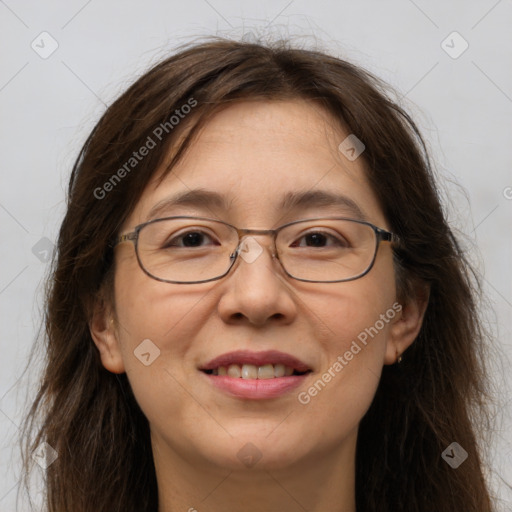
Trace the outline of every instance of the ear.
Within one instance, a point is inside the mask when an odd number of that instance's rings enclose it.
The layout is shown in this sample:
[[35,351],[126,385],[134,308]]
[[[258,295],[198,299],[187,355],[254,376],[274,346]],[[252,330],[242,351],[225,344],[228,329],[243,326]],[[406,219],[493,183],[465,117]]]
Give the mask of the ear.
[[414,341],[419,334],[423,321],[425,312],[429,301],[430,289],[430,285],[426,284],[417,285],[412,295],[401,305],[401,309],[395,317],[390,328],[390,336],[387,343],[384,364],[389,365],[396,363],[398,359]]
[[113,313],[106,306],[104,300],[99,299],[94,307],[93,314],[89,324],[91,335],[94,342],[99,351],[102,363],[105,368],[111,372],[117,374],[125,372],[124,364],[120,348],[117,325]]

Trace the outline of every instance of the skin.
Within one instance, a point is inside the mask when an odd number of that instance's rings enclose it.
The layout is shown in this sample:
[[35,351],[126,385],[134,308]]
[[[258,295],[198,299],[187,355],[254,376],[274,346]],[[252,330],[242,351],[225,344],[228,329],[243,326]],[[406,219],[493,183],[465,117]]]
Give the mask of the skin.
[[[381,242],[373,269],[363,278],[343,283],[305,283],[287,277],[271,254],[271,238],[263,236],[254,237],[265,250],[252,264],[240,260],[225,278],[208,283],[185,285],[158,282],[144,274],[137,263],[133,243],[122,243],[116,248],[115,307],[98,306],[90,327],[104,366],[113,373],[127,373],[138,402],[149,421],[159,490],[160,512],[234,510],[233,503],[245,512],[294,511],[355,512],[355,451],[358,427],[374,396],[383,365],[394,363],[418,335],[427,301],[413,298],[306,406],[297,401],[298,392],[306,390],[349,348],[360,332],[372,325],[397,301],[391,244]],[[177,192],[200,187],[224,194],[233,203],[227,212],[188,207],[170,211],[167,215],[196,215],[219,218],[239,227],[269,229],[300,218],[346,214],[340,207],[315,208],[293,212],[275,209],[286,192],[324,189],[342,193],[356,202],[371,223],[388,230],[389,226],[366,179],[362,157],[350,162],[336,149],[346,135],[321,108],[302,101],[257,101],[237,103],[221,111],[205,126],[188,154],[159,185],[152,180],[120,232],[125,234],[147,219],[151,206]],[[277,399],[253,401],[234,398],[214,388],[197,368],[220,354],[239,349],[258,351],[276,349],[298,357],[314,369],[301,388]],[[161,354],[149,367],[142,364],[132,353],[142,340],[150,338]],[[262,458],[252,467],[245,466],[236,453],[249,442]]]

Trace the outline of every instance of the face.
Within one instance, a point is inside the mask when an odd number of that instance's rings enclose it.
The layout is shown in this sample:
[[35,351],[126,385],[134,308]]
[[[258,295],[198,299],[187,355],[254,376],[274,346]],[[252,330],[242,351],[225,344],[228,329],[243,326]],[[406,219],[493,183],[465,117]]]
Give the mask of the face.
[[[373,268],[363,278],[341,283],[307,283],[287,277],[271,250],[271,236],[253,235],[263,252],[252,262],[239,258],[231,272],[220,280],[197,284],[174,284],[155,281],[140,269],[132,242],[121,243],[115,250],[115,322],[106,344],[98,343],[104,365],[113,372],[126,372],[139,405],[150,422],[152,442],[165,457],[193,461],[205,467],[243,468],[248,456],[262,457],[258,465],[270,469],[298,466],[323,454],[336,454],[355,442],[358,424],[369,407],[376,390],[383,364],[393,363],[400,340],[399,327],[401,315],[397,302],[391,244],[381,242]],[[189,215],[220,219],[240,228],[270,229],[295,220],[334,215],[354,218],[356,213],[348,204],[312,205],[280,209],[286,194],[323,190],[343,196],[355,203],[368,221],[384,229],[390,228],[366,179],[361,157],[350,161],[336,148],[347,136],[323,110],[303,101],[277,102],[240,102],[220,112],[206,125],[184,159],[158,184],[156,179],[148,185],[120,233],[126,233],[150,218],[150,209],[176,194],[200,188],[224,196],[228,209],[202,202],[195,205],[170,206],[158,213],[158,217]],[[248,351],[247,363],[273,359],[276,364],[296,358],[309,369],[303,376],[280,377],[281,387],[260,379],[268,389],[251,384],[248,391],[240,385],[218,386],[213,380],[222,378],[202,371],[212,359],[237,351]],[[278,351],[281,356],[262,354],[268,351]]]

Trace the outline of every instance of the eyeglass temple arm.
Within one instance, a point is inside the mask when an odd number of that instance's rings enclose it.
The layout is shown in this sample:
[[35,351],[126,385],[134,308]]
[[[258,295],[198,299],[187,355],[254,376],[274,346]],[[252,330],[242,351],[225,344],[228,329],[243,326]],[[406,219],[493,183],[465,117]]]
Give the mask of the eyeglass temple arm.
[[122,235],[121,235],[114,239],[110,245],[112,247],[114,247],[120,243],[122,243],[128,241],[132,241],[136,239],[138,235],[136,231],[129,233]]
[[380,239],[381,240],[386,241],[397,244],[397,245],[401,244],[401,240],[399,236],[395,234],[377,227],[376,230],[377,234]]

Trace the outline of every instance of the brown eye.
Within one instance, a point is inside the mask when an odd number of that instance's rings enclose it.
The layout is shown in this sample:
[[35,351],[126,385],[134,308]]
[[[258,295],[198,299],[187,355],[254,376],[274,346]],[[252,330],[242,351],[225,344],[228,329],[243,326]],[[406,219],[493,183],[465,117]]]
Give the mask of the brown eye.
[[303,240],[305,244],[301,243],[296,243],[292,246],[307,247],[327,247],[331,246],[344,247],[348,247],[349,245],[345,238],[340,235],[332,235],[332,234],[320,231],[312,231],[301,236],[299,240]]
[[162,248],[181,247],[185,248],[189,248],[202,247],[205,240],[212,239],[209,235],[203,232],[195,230],[197,231],[188,231],[178,236],[174,236],[165,243]]

